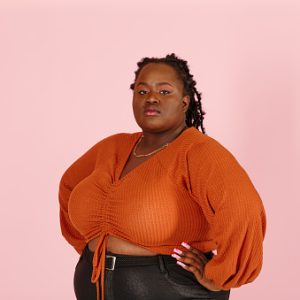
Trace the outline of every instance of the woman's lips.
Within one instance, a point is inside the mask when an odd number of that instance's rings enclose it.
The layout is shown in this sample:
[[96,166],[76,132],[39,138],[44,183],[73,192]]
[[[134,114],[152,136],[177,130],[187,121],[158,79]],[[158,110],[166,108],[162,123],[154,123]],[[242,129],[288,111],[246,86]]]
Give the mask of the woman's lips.
[[146,109],[144,112],[145,115],[148,116],[155,116],[160,114],[160,112],[158,110],[154,109]]

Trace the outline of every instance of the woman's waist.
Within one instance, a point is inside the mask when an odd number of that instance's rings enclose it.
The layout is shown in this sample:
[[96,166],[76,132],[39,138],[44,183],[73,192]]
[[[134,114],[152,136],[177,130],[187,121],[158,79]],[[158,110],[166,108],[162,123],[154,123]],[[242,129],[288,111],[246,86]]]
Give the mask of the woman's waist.
[[[129,255],[144,256],[151,256],[159,254],[159,253],[144,248],[127,240],[109,234],[108,236],[106,252]],[[89,251],[94,252],[96,248],[99,238],[97,237],[88,242],[88,247]]]
[[[135,240],[131,239],[127,236],[119,235],[115,233],[111,234],[108,233],[106,249],[106,253],[110,253],[137,256],[153,256],[161,254],[162,255],[169,255],[173,253],[175,247],[184,250],[180,243],[184,241],[188,243],[193,247],[204,253],[209,257],[211,257],[211,255],[216,248],[216,243],[211,239],[203,239],[193,240],[186,236],[186,238],[182,240],[177,239],[165,241],[161,243],[150,243],[144,244]],[[99,236],[89,240],[87,246],[86,246],[90,252],[94,252],[96,248],[99,241]]]
[[[105,268],[108,265],[115,264],[116,260],[118,266],[127,266],[134,265],[138,266],[147,265],[152,265],[158,262],[159,257],[161,257],[165,263],[170,264],[176,264],[178,261],[169,254],[159,253],[152,255],[145,255],[129,254],[114,252],[107,250],[105,260]],[[84,259],[91,264],[93,263],[94,252],[90,250],[87,244],[82,253],[80,259]],[[213,251],[203,253],[207,258],[209,260],[214,256]]]

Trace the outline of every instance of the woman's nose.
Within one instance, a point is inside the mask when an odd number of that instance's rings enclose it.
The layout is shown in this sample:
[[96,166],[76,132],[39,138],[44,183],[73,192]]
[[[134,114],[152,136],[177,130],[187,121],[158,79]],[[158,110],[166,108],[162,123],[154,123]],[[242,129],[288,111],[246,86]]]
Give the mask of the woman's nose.
[[155,93],[150,92],[149,91],[148,96],[146,100],[146,102],[151,103],[158,103],[159,101],[157,97],[156,98]]

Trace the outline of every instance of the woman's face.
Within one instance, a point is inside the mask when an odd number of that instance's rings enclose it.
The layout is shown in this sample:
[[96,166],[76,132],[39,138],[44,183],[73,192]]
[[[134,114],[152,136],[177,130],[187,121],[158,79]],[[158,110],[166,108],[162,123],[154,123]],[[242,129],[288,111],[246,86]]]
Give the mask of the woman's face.
[[189,100],[189,96],[183,96],[183,83],[179,78],[174,68],[166,64],[149,63],[141,70],[135,84],[133,98],[133,111],[137,123],[144,131],[155,132],[170,131],[174,130],[185,125],[185,114],[188,108]]

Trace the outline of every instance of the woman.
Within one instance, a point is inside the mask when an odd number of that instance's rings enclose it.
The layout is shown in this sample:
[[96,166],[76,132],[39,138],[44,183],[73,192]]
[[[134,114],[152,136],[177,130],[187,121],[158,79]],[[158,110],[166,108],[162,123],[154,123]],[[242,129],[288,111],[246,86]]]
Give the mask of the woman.
[[[62,176],[59,189],[61,233],[80,255],[74,274],[74,288],[77,299],[82,300],[127,300],[229,299],[230,289],[253,281],[258,275],[262,267],[263,243],[266,227],[266,218],[262,201],[245,170],[228,150],[217,141],[205,133],[200,96],[186,62],[172,54],[162,58],[145,58],[139,62],[134,81],[130,86],[133,91],[133,110],[136,121],[142,132],[116,134],[99,141],[71,165]],[[200,125],[202,132],[197,129]]]

